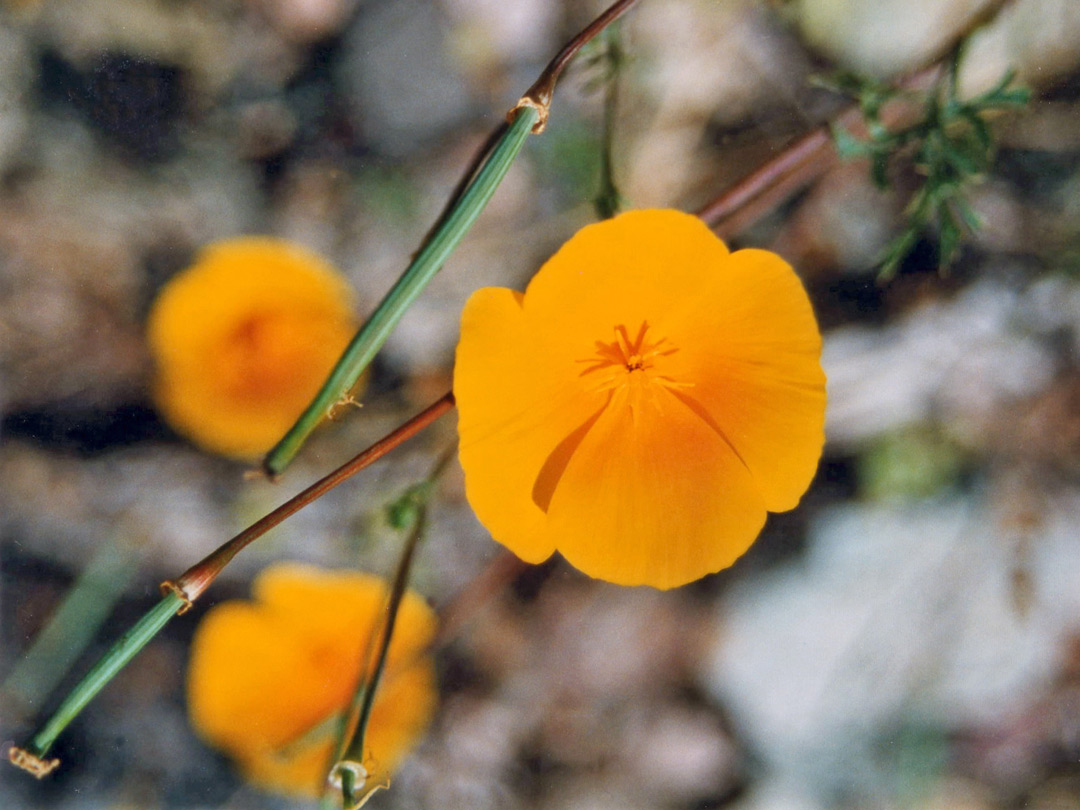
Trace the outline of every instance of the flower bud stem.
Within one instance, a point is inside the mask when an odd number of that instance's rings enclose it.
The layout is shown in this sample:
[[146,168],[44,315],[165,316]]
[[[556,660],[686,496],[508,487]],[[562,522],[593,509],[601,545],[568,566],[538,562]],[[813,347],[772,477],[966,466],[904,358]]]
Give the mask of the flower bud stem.
[[[456,454],[451,447],[439,457],[427,477],[407,490],[390,509],[397,514],[396,527],[411,530],[401,553],[382,621],[370,640],[364,669],[348,710],[342,717],[331,768],[331,785],[336,783],[335,776],[339,777],[343,808],[353,808],[361,806],[373,790],[388,785],[388,780],[376,778],[375,772],[365,784],[356,784],[355,775],[358,769],[363,770],[365,759],[364,750],[367,728],[379,684],[385,668],[399,609],[406,592],[416,551],[423,537],[426,525],[427,505],[436,481]],[[377,640],[377,649],[371,646]]]
[[418,503],[413,524],[400,558],[379,630],[378,643],[374,658],[364,670],[361,682],[345,717],[343,741],[334,769],[342,773],[342,805],[347,808],[358,806],[363,800],[368,789],[379,786],[377,782],[356,784],[349,778],[349,769],[342,766],[351,763],[363,764],[365,760],[364,748],[367,728],[378,687],[384,671],[399,610],[408,585],[409,576],[416,550],[423,536],[426,523],[426,505]]
[[337,469],[269,513],[182,574],[176,581],[162,584],[164,589],[178,591],[189,603],[197,599],[235,555],[253,541],[305,506],[379,459],[446,413],[454,407],[454,397],[450,391],[439,400]]

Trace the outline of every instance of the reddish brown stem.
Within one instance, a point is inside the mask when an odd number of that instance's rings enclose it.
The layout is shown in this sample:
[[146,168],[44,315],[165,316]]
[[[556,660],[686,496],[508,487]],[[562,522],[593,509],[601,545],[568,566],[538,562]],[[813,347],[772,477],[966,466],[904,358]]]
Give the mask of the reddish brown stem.
[[801,183],[809,182],[828,168],[830,161],[821,159],[829,157],[831,140],[827,127],[820,127],[799,139],[779,154],[746,176],[695,213],[716,231],[725,230],[726,221],[761,196],[781,186],[782,182],[794,176]]
[[538,119],[533,128],[533,133],[541,133],[545,127],[555,87],[561,73],[581,48],[629,9],[638,0],[618,0],[571,40],[564,47],[549,63],[535,83],[526,92],[508,115],[510,120],[521,106],[532,106],[538,111]]
[[412,437],[453,408],[455,403],[453,392],[447,392],[443,397],[353,458],[278,507],[244,530],[174,580],[162,583],[162,590],[174,592],[186,602],[185,610],[204,592],[225,567],[242,549],[293,514],[325,494],[361,470],[369,466]]
[[[747,175],[695,213],[719,234],[727,238],[747,227],[799,189],[808,185],[837,163],[838,159],[831,147],[831,134],[828,126],[821,126],[791,144],[778,155]],[[972,19],[946,50],[952,51],[975,30],[991,22],[1005,9],[1014,4],[1014,0],[997,0]],[[900,89],[921,90],[931,86],[942,70],[941,64],[935,63],[912,74],[899,82]],[[914,114],[910,106],[900,102],[887,105],[882,111],[882,121],[888,127],[899,126]],[[859,108],[854,104],[833,120],[859,134],[863,119]]]
[[[831,134],[828,126],[821,126],[795,141],[780,153],[744,177],[695,213],[722,236],[728,237],[747,227],[792,193],[806,186],[829,170],[838,160],[832,146]],[[910,105],[898,100],[882,109],[882,122],[889,127],[899,126],[918,112]],[[936,79],[941,68],[933,65],[910,76],[899,85],[906,90],[925,89]],[[859,135],[863,134],[861,113],[857,106],[851,106],[833,120]]]

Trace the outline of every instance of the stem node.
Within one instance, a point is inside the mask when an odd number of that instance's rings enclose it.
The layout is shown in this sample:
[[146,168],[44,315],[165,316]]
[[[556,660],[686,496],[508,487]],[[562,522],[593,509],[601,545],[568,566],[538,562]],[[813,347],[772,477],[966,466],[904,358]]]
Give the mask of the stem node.
[[552,96],[550,90],[546,92],[531,90],[524,96],[507,112],[507,123],[513,123],[519,111],[525,108],[531,108],[537,111],[537,119],[531,130],[531,134],[539,134],[544,131],[549,115]]
[[181,607],[176,611],[176,615],[182,615],[192,608],[194,601],[179,584],[171,580],[166,580],[159,585],[162,596],[167,596],[171,593],[179,597],[182,602]]

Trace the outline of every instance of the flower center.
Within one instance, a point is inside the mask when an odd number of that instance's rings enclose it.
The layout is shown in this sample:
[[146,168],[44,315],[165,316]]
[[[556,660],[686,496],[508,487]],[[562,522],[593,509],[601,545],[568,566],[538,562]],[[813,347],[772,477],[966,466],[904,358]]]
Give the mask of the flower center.
[[654,381],[672,388],[687,386],[658,373],[656,368],[660,359],[679,351],[667,338],[652,339],[649,334],[649,324],[643,321],[633,338],[624,324],[614,326],[614,340],[610,342],[596,341],[593,356],[576,361],[589,365],[579,374],[583,378],[587,378],[594,390],[610,390],[619,388],[634,381]]

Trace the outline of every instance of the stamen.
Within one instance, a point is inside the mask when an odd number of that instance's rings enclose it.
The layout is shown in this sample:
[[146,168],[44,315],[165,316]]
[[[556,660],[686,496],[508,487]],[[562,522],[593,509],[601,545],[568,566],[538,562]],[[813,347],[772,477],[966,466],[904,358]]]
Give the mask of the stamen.
[[691,385],[673,380],[665,375],[657,374],[654,369],[657,359],[675,354],[679,350],[663,337],[652,343],[648,342],[649,322],[643,321],[632,338],[625,324],[617,324],[613,329],[613,340],[609,343],[601,341],[595,341],[595,355],[579,359],[575,362],[589,364],[579,376],[603,373],[593,380],[593,386],[598,390],[610,390],[623,386],[634,372],[643,372],[645,378],[670,388],[682,388]]

